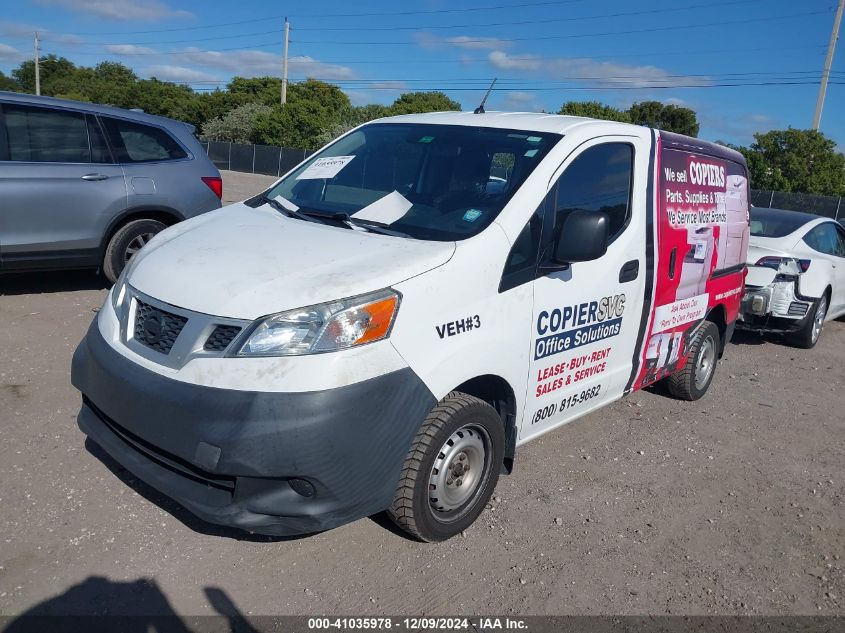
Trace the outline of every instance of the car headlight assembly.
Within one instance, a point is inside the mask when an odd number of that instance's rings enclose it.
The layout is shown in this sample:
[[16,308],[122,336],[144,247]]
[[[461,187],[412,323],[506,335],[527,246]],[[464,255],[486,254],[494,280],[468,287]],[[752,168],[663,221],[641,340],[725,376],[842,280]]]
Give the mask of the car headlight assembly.
[[336,351],[350,348],[384,339],[389,336],[402,296],[394,290],[388,289],[351,298],[283,312],[259,319],[251,328],[236,351],[232,355],[241,357],[248,356],[280,356],[303,355]]
[[125,305],[128,301],[127,282],[126,280],[128,275],[129,265],[126,265],[111,290],[110,294],[112,306],[119,320],[122,318]]

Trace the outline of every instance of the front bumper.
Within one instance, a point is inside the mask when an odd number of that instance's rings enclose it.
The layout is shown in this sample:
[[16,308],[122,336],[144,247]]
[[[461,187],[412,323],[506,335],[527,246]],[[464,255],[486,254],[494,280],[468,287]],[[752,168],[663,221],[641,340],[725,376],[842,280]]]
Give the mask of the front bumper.
[[437,400],[409,367],[355,384],[323,391],[292,393],[267,393],[214,388],[177,381],[139,366],[113,349],[103,338],[95,321],[73,356],[71,381],[83,393],[83,404],[77,419],[81,429],[133,475],[172,498],[198,517],[210,522],[264,534],[285,535],[321,531],[383,510],[389,506],[411,441]]

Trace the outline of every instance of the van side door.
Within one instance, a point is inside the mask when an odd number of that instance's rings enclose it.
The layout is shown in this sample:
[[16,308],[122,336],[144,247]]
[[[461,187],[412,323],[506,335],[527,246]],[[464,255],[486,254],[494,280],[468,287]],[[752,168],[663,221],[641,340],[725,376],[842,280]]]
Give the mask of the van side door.
[[[534,285],[533,325],[526,404],[520,435],[521,442],[622,396],[630,377],[641,322],[646,273],[646,222],[651,142],[650,131],[643,129],[643,136],[602,136],[583,143],[569,155],[554,176],[546,199],[540,262]],[[576,210],[607,214],[609,222],[609,243],[606,253],[597,260],[572,263],[562,270],[550,271],[551,255],[567,215]]]
[[57,108],[7,102],[1,104],[0,124],[4,126],[5,146],[0,148],[0,261],[4,269],[38,267],[43,265],[86,266],[99,264],[104,219],[116,216],[126,206],[126,188],[122,169],[113,161],[96,118],[87,113]]

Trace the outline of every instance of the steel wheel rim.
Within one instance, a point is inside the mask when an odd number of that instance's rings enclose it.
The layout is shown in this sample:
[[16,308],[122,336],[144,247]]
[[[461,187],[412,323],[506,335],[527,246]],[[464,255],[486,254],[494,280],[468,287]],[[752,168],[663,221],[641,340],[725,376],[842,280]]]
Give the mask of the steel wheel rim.
[[823,326],[825,315],[826,317],[826,312],[827,300],[825,295],[820,300],[814,318],[813,326],[811,334],[813,344],[817,341]]
[[475,425],[466,425],[453,432],[440,449],[432,466],[429,478],[429,502],[434,515],[439,521],[446,522],[457,520],[468,511],[487,478],[491,452],[491,443],[488,433],[482,428]]
[[124,261],[127,262],[145,245],[154,237],[155,233],[151,232],[147,232],[137,236],[130,241],[126,248],[124,257]]
[[698,390],[704,389],[712,374],[715,364],[715,342],[711,336],[707,336],[702,343],[696,364],[695,371],[695,385]]

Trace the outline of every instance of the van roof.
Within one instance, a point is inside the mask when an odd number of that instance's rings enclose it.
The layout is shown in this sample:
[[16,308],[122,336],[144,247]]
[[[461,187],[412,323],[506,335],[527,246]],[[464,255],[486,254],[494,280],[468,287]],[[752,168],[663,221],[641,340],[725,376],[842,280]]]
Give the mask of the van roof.
[[[418,114],[402,115],[378,119],[379,122],[454,125],[513,129],[517,130],[563,134],[577,126],[590,125],[614,126],[621,133],[632,130],[642,131],[642,127],[633,124],[573,116],[568,116],[544,113],[516,112],[496,112],[490,111],[483,113],[449,111]],[[744,166],[746,160],[738,151],[707,141],[675,133],[660,131],[663,147],[696,153],[702,153],[736,162]]]

